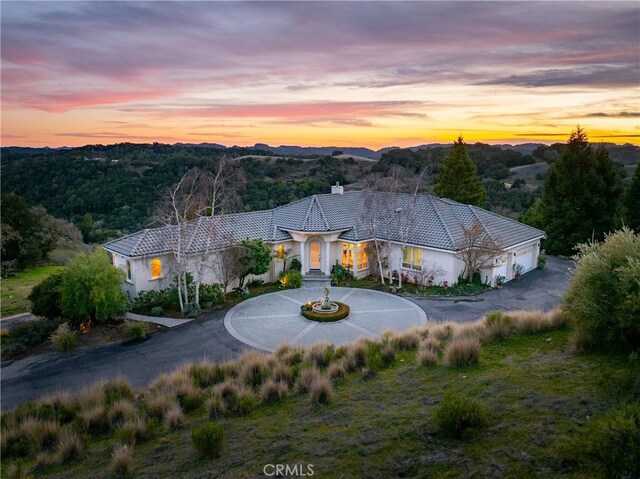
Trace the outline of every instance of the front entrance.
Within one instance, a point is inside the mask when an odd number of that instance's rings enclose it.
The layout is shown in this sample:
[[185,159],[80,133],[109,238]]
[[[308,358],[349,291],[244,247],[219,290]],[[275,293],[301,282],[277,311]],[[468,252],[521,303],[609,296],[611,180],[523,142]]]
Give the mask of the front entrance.
[[309,243],[310,253],[310,270],[319,270],[321,266],[321,257],[320,253],[321,249],[321,244],[317,241],[313,241]]

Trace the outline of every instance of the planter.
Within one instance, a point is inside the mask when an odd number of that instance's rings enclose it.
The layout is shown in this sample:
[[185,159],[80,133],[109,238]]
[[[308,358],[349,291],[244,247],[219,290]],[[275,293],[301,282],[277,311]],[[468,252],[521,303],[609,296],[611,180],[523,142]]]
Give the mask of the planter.
[[339,321],[348,317],[350,312],[349,306],[343,303],[335,302],[338,308],[335,312],[329,313],[321,313],[316,311],[312,309],[307,309],[304,304],[301,308],[301,313],[305,318],[313,321],[322,322],[332,322]]
[[545,265],[545,262],[540,261],[539,263],[538,261],[537,269],[541,270],[544,269]]

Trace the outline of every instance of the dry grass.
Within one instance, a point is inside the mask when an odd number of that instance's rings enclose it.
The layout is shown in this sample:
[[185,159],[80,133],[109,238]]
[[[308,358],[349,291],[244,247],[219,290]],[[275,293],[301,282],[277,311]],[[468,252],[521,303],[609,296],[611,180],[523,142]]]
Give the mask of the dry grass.
[[122,423],[118,430],[118,436],[121,442],[128,444],[135,444],[136,442],[146,440],[148,437],[148,431],[146,423],[143,419],[138,417],[129,419]]
[[68,462],[79,457],[83,450],[83,444],[81,438],[70,428],[64,428],[58,436],[56,451],[59,461],[63,463]]
[[122,444],[115,447],[112,456],[112,470],[115,476],[120,478],[128,476],[131,468],[133,457],[132,450],[133,452],[133,447],[126,444]]
[[194,364],[189,367],[189,373],[192,378],[195,385],[201,388],[206,388],[224,380],[224,373],[218,366],[208,361],[203,361],[197,364]]
[[422,340],[419,345],[419,349],[425,349],[430,350],[435,353],[438,354],[442,348],[440,341],[433,337],[429,336]]
[[82,411],[91,410],[98,406],[103,404],[104,396],[103,389],[104,383],[95,383],[81,390],[78,396],[78,400],[79,406]]
[[227,407],[225,402],[223,398],[216,394],[205,401],[205,410],[208,417],[212,419],[217,419],[223,416],[227,411]]
[[112,405],[107,414],[108,421],[112,427],[116,426],[130,419],[134,419],[138,417],[138,412],[133,402],[127,399],[120,399]]
[[464,337],[454,339],[448,344],[446,350],[445,348],[444,356],[448,365],[456,367],[462,367],[472,365],[478,363],[480,355],[481,346],[478,337]]
[[184,416],[180,407],[178,404],[174,403],[165,410],[164,417],[164,424],[171,430],[175,430],[179,429],[183,426],[184,422]]
[[19,433],[14,435],[14,438],[22,437],[28,441],[30,449],[36,454],[44,450],[49,450],[53,448],[60,433],[60,427],[58,423],[52,420],[46,421],[40,421],[34,418],[26,418],[19,427]]
[[477,321],[456,325],[452,329],[452,336],[451,340],[469,338],[474,338],[480,340],[485,334],[485,326],[483,322]]
[[317,404],[325,404],[329,403],[332,399],[334,392],[332,384],[328,377],[318,377],[311,385],[309,392],[310,398],[312,403]]
[[419,348],[417,354],[417,358],[421,365],[426,367],[436,365],[438,361],[438,354],[431,349],[423,348]]
[[418,345],[422,337],[422,333],[420,329],[416,328],[413,328],[408,330],[401,333],[398,333],[394,336],[390,338],[390,342],[393,346],[395,348],[399,350],[407,350],[417,348]]
[[308,361],[314,364],[319,368],[326,368],[331,361],[333,357],[334,352],[334,348],[332,344],[327,342],[320,342],[315,344],[310,348],[306,351],[305,358]]
[[289,388],[287,383],[279,381],[269,378],[261,386],[259,392],[260,401],[264,404],[276,402],[284,398],[288,393]]
[[267,372],[269,371],[267,358],[263,354],[252,352],[242,354],[239,360],[240,365],[239,376],[241,382],[255,388],[259,387],[260,385],[267,376]]
[[448,341],[452,338],[453,330],[457,325],[454,323],[446,322],[446,323],[437,324],[428,330],[429,336],[436,339],[440,343]]
[[366,341],[360,340],[355,343],[349,343],[346,347],[346,354],[343,363],[347,371],[352,372],[365,366],[368,352],[368,346]]
[[310,367],[304,369],[301,371],[297,381],[297,387],[300,393],[304,393],[309,392],[311,388],[314,383],[320,378],[320,373],[318,369],[314,367]]
[[336,381],[345,377],[346,373],[345,368],[342,364],[338,363],[331,363],[327,369],[327,375],[332,381]]
[[290,386],[294,384],[295,378],[294,373],[291,367],[285,364],[281,363],[277,363],[273,368],[272,373],[273,378],[278,381],[281,381],[286,383]]
[[163,419],[167,410],[174,405],[175,405],[175,401],[174,397],[167,395],[160,395],[149,398],[146,402],[146,411],[149,416],[161,420]]
[[216,395],[223,400],[227,400],[231,397],[238,397],[238,387],[234,380],[226,380],[226,381],[217,385],[213,389],[213,395]]
[[79,420],[86,431],[93,435],[98,434],[108,429],[109,423],[103,406],[100,404],[87,409],[82,410],[79,416]]
[[512,311],[507,313],[514,321],[516,332],[523,334],[535,333],[555,329],[566,326],[569,321],[569,316],[562,310],[557,308],[546,313],[537,310],[531,311],[519,310],[521,311]]
[[119,377],[102,384],[103,399],[106,404],[110,405],[121,399],[131,399],[134,397],[134,393],[128,382],[123,377]]

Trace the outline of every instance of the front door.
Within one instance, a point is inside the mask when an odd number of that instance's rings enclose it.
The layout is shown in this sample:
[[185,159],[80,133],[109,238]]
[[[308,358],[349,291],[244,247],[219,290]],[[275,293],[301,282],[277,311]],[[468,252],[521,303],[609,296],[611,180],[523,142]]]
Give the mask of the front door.
[[320,242],[316,241],[312,241],[310,244],[310,270],[319,270],[321,265],[320,264],[320,256],[321,246]]

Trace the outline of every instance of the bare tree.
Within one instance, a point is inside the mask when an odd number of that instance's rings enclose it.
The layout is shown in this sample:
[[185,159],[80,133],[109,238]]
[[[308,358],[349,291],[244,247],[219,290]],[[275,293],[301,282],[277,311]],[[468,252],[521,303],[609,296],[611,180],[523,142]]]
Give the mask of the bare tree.
[[479,273],[480,269],[488,264],[494,258],[504,252],[503,246],[500,240],[492,238],[485,230],[483,226],[478,220],[474,220],[469,227],[462,225],[463,235],[457,246],[457,251],[456,256],[464,262],[467,274],[467,279],[471,279],[475,273]]
[[435,261],[431,262],[426,262],[422,264],[421,269],[414,273],[414,281],[424,292],[424,288],[432,286],[437,284],[437,279],[444,275],[444,269],[437,263]]
[[242,272],[243,268],[241,260],[245,253],[245,249],[237,244],[230,238],[225,241],[226,244],[216,251],[213,260],[213,270],[223,288],[224,295],[226,296],[228,287],[231,282],[239,277]]

